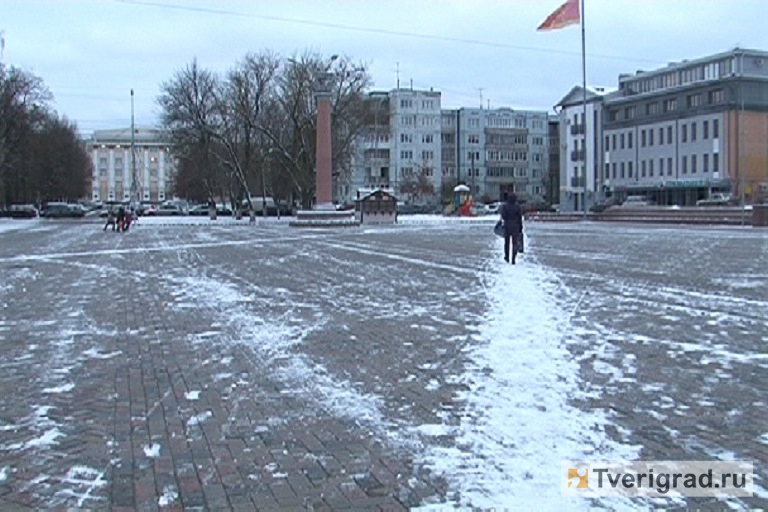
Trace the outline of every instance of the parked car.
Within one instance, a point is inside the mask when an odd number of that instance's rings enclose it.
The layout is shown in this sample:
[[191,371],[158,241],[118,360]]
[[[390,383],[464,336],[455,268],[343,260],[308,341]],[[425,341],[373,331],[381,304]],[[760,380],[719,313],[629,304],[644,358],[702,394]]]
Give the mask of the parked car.
[[500,213],[500,210],[504,203],[502,202],[491,202],[493,203],[485,204],[484,207],[484,213],[489,215],[498,214]]
[[712,193],[709,197],[705,199],[701,199],[696,202],[696,206],[724,206],[733,204],[733,199],[730,195],[721,193]]
[[612,207],[619,206],[621,203],[616,196],[611,196],[602,201],[598,201],[590,207],[590,211],[596,213],[600,213]]
[[85,216],[85,211],[79,204],[74,204],[55,202],[51,202],[44,205],[41,215],[46,218],[81,218]]
[[651,206],[656,204],[655,202],[649,199],[644,196],[628,196],[625,201],[621,203],[620,207],[625,208],[642,207],[647,206]]
[[0,217],[19,218],[34,218],[38,217],[38,210],[34,206],[30,205],[12,205],[4,210],[0,210]]
[[151,216],[178,216],[187,215],[188,213],[183,207],[177,204],[170,203],[166,203],[161,205],[155,209],[147,210],[144,215]]

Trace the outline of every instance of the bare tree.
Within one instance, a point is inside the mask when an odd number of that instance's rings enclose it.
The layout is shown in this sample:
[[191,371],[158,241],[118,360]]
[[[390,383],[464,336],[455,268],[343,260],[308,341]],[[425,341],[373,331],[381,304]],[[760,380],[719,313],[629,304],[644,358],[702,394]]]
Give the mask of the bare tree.
[[53,98],[40,78],[13,67],[7,67],[0,62],[0,200],[8,203],[20,200],[12,193],[21,183],[27,170],[25,163],[30,139],[35,130],[50,112],[47,103]]
[[40,78],[13,67],[8,68],[0,63],[0,202],[11,203],[36,203],[57,199],[77,200],[86,196],[91,172],[91,164],[79,139],[76,125],[57,115],[49,106],[52,96]]
[[304,206],[310,206],[315,192],[315,143],[316,133],[315,94],[320,80],[329,80],[333,101],[332,129],[333,173],[337,181],[348,179],[351,172],[351,154],[354,141],[364,123],[365,104],[362,95],[371,82],[364,67],[353,65],[349,59],[335,56],[330,59],[311,53],[282,61],[269,51],[259,54],[248,54],[229,71],[225,80],[221,80],[212,73],[199,68],[196,61],[176,74],[173,80],[162,85],[162,93],[158,101],[161,107],[163,124],[170,131],[177,156],[191,156],[193,146],[198,148],[196,154],[208,155],[225,169],[224,177],[232,195],[246,197],[252,210],[251,190],[259,189],[264,196],[270,190],[276,194],[300,198]]
[[[243,173],[243,177],[249,185],[244,191],[258,187],[262,196],[266,196],[266,171],[265,152],[268,146],[263,128],[264,122],[262,118],[266,103],[274,96],[274,78],[280,64],[278,57],[269,52],[259,54],[250,53],[229,72],[222,100],[227,109],[224,138],[230,141]],[[262,208],[266,207],[263,201]]]
[[282,171],[288,174],[304,207],[311,206],[315,191],[315,176],[316,122],[315,95],[319,86],[324,80],[332,95],[332,144],[333,174],[337,181],[347,180],[351,172],[351,158],[353,142],[364,125],[364,113],[368,107],[364,101],[364,91],[370,84],[370,78],[364,66],[354,64],[346,57],[334,56],[328,59],[314,53],[307,53],[287,59],[278,78],[277,101],[272,104],[265,133],[271,146],[270,152],[282,163]]
[[195,59],[191,64],[176,73],[173,79],[161,85],[161,94],[157,100],[161,108],[161,121],[164,127],[169,133],[174,153],[185,169],[184,177],[191,174],[201,181],[210,199],[215,196],[214,184],[218,182],[217,171],[220,167],[211,165],[213,142],[222,123],[220,116],[221,109],[218,104],[217,92],[220,88],[219,79],[212,73],[199,67]]

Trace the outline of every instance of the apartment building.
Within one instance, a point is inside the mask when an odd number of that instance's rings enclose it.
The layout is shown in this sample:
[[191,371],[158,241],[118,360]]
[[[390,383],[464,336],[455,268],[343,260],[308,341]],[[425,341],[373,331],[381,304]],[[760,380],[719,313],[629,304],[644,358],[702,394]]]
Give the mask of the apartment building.
[[516,110],[509,108],[488,109],[473,108],[443,111],[443,177],[469,186],[474,196],[479,199],[496,200],[502,199],[507,191],[512,190],[524,201],[542,202],[544,197],[549,165],[548,117],[546,112],[538,111]]
[[[135,128],[132,136],[130,127],[124,129],[100,130],[94,131],[90,139],[86,141],[86,151],[91,156],[93,164],[92,189],[91,198],[95,201],[112,201],[125,202],[131,200],[132,190],[136,190],[137,196],[141,201],[159,202],[173,196],[173,182],[175,174],[175,162],[170,153],[169,143],[164,138],[161,129]],[[135,189],[133,180],[134,168],[136,176]]]
[[366,127],[358,141],[353,159],[352,184],[346,191],[344,200],[350,200],[352,191],[374,187],[392,187],[399,200],[411,203],[439,205],[442,191],[461,183],[468,185],[477,199],[500,200],[508,190],[513,190],[524,200],[539,202],[544,200],[549,170],[549,120],[546,112],[518,110],[507,108],[492,109],[468,108],[441,110],[439,92],[396,89],[389,92],[373,92],[367,96],[370,106]]
[[370,92],[366,99],[370,106],[366,126],[358,140],[352,159],[352,176],[350,186],[341,188],[341,202],[354,200],[357,190],[378,187],[391,188],[400,200],[421,204],[438,204],[440,195],[441,145],[441,93],[431,90],[395,89],[388,92]]

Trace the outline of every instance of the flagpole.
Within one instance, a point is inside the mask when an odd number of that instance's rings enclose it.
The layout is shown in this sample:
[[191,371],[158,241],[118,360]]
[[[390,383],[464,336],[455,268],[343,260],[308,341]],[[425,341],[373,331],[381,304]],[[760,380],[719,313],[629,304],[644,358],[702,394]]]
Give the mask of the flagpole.
[[587,205],[586,207],[587,190],[587,131],[586,127],[587,123],[587,100],[586,77],[585,41],[584,0],[580,0],[581,43],[582,73],[582,77],[583,95],[582,99],[583,115],[583,146],[584,162],[582,174],[583,174],[583,196],[582,200],[583,214],[585,220],[587,217]]

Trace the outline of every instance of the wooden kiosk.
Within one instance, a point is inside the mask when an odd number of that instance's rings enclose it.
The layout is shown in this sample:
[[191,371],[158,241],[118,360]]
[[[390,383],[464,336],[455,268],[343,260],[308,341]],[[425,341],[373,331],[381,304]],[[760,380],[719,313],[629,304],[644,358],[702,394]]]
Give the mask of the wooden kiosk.
[[393,224],[397,222],[397,200],[393,193],[384,189],[379,189],[363,194],[358,190],[358,198],[355,202],[355,216],[357,221],[361,224]]

